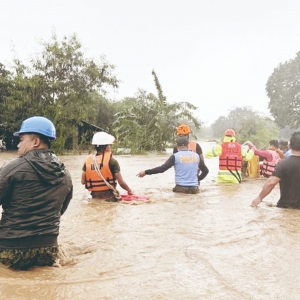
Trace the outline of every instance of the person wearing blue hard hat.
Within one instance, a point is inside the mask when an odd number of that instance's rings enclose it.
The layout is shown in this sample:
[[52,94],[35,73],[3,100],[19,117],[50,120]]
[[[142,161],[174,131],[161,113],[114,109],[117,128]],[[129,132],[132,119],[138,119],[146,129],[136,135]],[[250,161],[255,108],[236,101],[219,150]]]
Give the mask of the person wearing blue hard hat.
[[50,146],[51,140],[55,140],[56,138],[56,130],[54,124],[48,119],[44,117],[40,116],[34,116],[23,121],[21,125],[21,127],[19,131],[14,133],[13,135],[18,137],[25,134],[34,134],[39,135],[40,139],[45,143],[47,144],[48,148],[50,148]]
[[60,219],[62,214],[66,211],[73,194],[73,186],[71,177],[67,169],[50,148],[50,142],[56,139],[56,132],[54,124],[47,118],[40,116],[34,116],[23,121],[19,130],[13,134],[21,139],[18,145],[18,158],[6,163],[0,170],[0,204],[3,210],[0,225],[0,262],[14,269],[26,270],[36,266],[52,266],[58,257],[58,240]]

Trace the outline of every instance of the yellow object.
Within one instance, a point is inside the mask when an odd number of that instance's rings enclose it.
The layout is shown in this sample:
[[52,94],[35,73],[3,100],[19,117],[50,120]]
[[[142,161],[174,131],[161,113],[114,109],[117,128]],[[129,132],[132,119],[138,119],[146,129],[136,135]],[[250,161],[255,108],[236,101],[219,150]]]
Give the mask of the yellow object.
[[[242,174],[241,170],[236,170],[238,171],[233,173],[237,176],[235,176],[228,170],[220,170],[218,171],[217,182],[220,183],[239,183],[239,182],[238,178],[242,178]],[[212,147],[213,148],[205,153],[205,157],[210,159],[214,157],[220,156],[222,153],[222,148],[221,144],[216,144],[216,145]],[[243,148],[241,149],[243,161],[250,161],[253,159],[254,153],[252,149],[247,150],[245,147],[241,147]],[[235,137],[230,137],[226,136],[223,138],[223,142],[228,142],[235,141]],[[259,173],[259,168],[258,171]]]
[[248,162],[247,170],[249,179],[250,178],[259,178],[260,176],[260,172],[259,157],[255,155],[253,155],[252,159],[249,161]]
[[238,184],[240,183],[239,179],[243,178],[242,177],[241,171],[239,169],[236,173],[236,171],[232,172],[236,175],[234,176],[230,171],[226,170],[220,170],[218,171],[217,182],[220,183],[234,183]]

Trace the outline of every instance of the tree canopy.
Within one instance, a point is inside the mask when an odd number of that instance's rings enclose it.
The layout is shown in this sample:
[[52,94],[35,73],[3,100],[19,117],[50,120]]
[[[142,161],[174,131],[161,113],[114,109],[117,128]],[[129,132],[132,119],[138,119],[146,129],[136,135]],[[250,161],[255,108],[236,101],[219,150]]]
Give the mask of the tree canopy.
[[222,138],[226,129],[231,128],[235,130],[237,135],[237,142],[243,143],[248,140],[252,141],[259,148],[263,147],[268,144],[269,141],[273,139],[277,139],[279,134],[279,129],[274,122],[274,121],[269,118],[264,116],[248,107],[238,107],[230,110],[228,115],[219,117],[216,121],[212,124],[213,136],[217,138]]
[[[42,43],[43,49],[36,58],[32,59],[28,65],[23,64],[20,60],[15,59],[10,73],[0,65],[0,103],[2,109],[0,113],[1,119],[3,124],[7,124],[6,136],[12,135],[13,131],[17,130],[23,120],[31,116],[40,115],[47,117],[53,121],[56,126],[58,138],[54,145],[58,148],[64,149],[67,145],[69,140],[72,143],[68,146],[73,149],[77,147],[78,143],[78,127],[83,119],[90,118],[94,120],[98,111],[93,109],[97,106],[96,102],[104,95],[107,87],[117,88],[119,82],[113,74],[114,66],[106,62],[105,57],[100,57],[100,62],[85,58],[81,44],[76,35],[69,37],[64,37],[62,41],[58,41],[56,35],[53,35],[50,41]],[[95,93],[100,96],[98,98],[92,97]]]
[[283,127],[287,125],[295,129],[300,127],[300,120],[299,116],[300,112],[300,52],[298,52],[295,58],[288,61],[284,63],[279,64],[278,68],[275,68],[272,74],[269,78],[267,82],[266,87],[267,94],[270,100],[269,103],[269,108],[271,113],[274,118],[276,123],[281,127]]
[[123,109],[116,114],[113,126],[118,141],[120,141],[125,148],[130,148],[132,152],[155,151],[164,151],[168,144],[174,143],[175,133],[176,127],[180,124],[183,119],[187,122],[192,122],[196,128],[200,128],[201,124],[193,115],[193,112],[197,107],[187,102],[181,102],[169,104],[164,95],[156,73],[152,71],[157,92],[157,96],[140,89],[135,98],[127,98],[123,100]]
[[89,145],[94,131],[104,130],[117,136],[118,147],[130,148],[131,152],[152,151],[159,151],[164,150],[167,144],[174,142],[175,128],[182,122],[188,122],[196,128],[200,128],[201,124],[192,114],[197,107],[187,102],[174,103],[170,104],[164,95],[156,73],[152,72],[157,95],[139,89],[136,96],[114,101],[106,98],[108,88],[118,89],[119,81],[114,74],[114,65],[108,63],[103,55],[98,62],[92,59],[86,58],[80,42],[75,34],[69,37],[64,37],[60,42],[54,33],[49,42],[41,42],[42,50],[26,64],[20,60],[16,58],[9,69],[0,63],[0,116],[1,120],[0,135],[4,137],[8,146],[15,146],[12,133],[18,130],[23,120],[32,116],[45,116],[52,120],[56,127],[58,137],[53,146],[56,151],[62,151],[66,149],[76,150]]

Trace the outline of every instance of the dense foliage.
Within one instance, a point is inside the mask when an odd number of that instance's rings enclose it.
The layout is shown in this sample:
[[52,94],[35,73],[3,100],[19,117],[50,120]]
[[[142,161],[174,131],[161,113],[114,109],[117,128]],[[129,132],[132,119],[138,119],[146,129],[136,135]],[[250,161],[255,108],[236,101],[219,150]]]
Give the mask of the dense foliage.
[[221,116],[212,124],[213,136],[220,139],[224,136],[224,131],[228,128],[232,128],[236,131],[237,137],[237,141],[243,143],[248,140],[252,141],[258,148],[261,148],[268,145],[268,142],[273,139],[277,139],[279,134],[279,129],[273,121],[269,118],[265,117],[261,115],[257,112],[248,107],[241,107],[230,110],[228,116]]
[[76,36],[65,37],[60,42],[54,34],[49,42],[42,42],[42,51],[26,65],[16,58],[9,70],[4,65],[0,63],[0,136],[4,138],[8,148],[15,147],[17,142],[13,137],[12,133],[18,130],[23,120],[31,116],[38,115],[45,116],[52,120],[56,127],[58,137],[53,145],[56,151],[62,151],[66,149],[79,150],[89,145],[94,132],[102,130],[109,132],[117,136],[118,146],[131,149],[131,152],[151,151],[155,150],[160,151],[164,149],[167,143],[173,143],[176,126],[182,121],[192,123],[195,128],[200,128],[200,123],[192,114],[196,107],[187,102],[168,104],[164,95],[157,77],[153,70],[154,81],[158,96],[139,91],[135,97],[116,101],[111,101],[105,97],[108,88],[118,88],[118,80],[113,73],[115,67],[108,63],[104,57],[100,57],[99,62],[85,58],[81,44]]
[[300,127],[300,120],[299,116],[300,112],[300,52],[298,52],[295,58],[279,65],[277,68],[275,68],[272,74],[269,78],[267,82],[266,87],[267,94],[270,100],[269,104],[269,108],[271,113],[274,118],[276,123],[281,127],[283,127],[287,125],[295,129]]
[[126,98],[123,102],[124,108],[115,115],[116,119],[114,123],[114,130],[118,141],[120,141],[125,148],[130,148],[133,152],[154,151],[163,151],[169,143],[174,143],[175,132],[175,128],[180,124],[182,120],[186,120],[191,121],[196,128],[200,128],[200,123],[197,119],[193,117],[192,112],[197,107],[187,102],[183,102],[168,104],[165,97],[155,72],[153,71],[154,80],[158,93],[158,97],[153,94],[149,93],[140,89],[135,98]]

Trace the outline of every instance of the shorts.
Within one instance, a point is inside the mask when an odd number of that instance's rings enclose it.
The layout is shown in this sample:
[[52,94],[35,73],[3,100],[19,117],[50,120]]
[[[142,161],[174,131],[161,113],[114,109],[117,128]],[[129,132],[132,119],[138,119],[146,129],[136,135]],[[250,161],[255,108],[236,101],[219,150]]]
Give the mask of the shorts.
[[29,248],[24,249],[20,249],[0,248],[0,263],[8,266],[13,269],[26,270],[31,268],[35,266],[52,266],[55,262],[57,258],[59,249],[58,250],[58,246],[53,246],[49,247]]
[[196,194],[199,193],[199,187],[197,186],[193,186],[189,187],[181,186],[176,185],[173,189],[173,192],[180,193],[192,194]]
[[118,200],[115,196],[112,190],[107,190],[103,191],[95,191],[91,192],[91,195],[93,199],[99,199],[104,200],[110,202],[117,202]]

